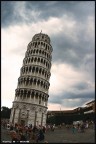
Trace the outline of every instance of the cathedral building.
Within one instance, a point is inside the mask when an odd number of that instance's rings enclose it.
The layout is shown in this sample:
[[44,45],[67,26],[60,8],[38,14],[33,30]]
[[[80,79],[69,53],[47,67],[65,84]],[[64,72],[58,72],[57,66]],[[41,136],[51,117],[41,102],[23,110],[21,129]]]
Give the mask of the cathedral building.
[[15,91],[15,99],[14,99],[10,117],[10,123],[14,124],[17,123],[21,124],[22,125],[30,125],[28,124],[37,125],[42,125],[42,126],[46,124],[47,112],[48,97],[49,97],[48,93],[50,84],[49,82],[51,74],[50,72],[51,66],[52,54],[53,48],[52,48],[49,36],[46,34],[40,33],[33,35],[32,41],[28,44],[24,59],[23,60],[23,64],[20,70],[20,76],[18,79],[18,83],[17,88]]

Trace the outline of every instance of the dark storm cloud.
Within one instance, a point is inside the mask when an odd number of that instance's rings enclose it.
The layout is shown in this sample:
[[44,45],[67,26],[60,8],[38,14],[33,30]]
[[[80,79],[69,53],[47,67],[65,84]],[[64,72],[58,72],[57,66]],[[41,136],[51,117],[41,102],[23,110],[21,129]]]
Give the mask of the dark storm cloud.
[[[27,23],[31,23],[42,20],[46,20],[51,17],[62,17],[62,15],[69,15],[67,16],[72,17],[78,21],[82,21],[82,22],[86,20],[87,16],[92,15],[94,12],[93,5],[94,7],[94,2],[72,2],[54,1],[50,2],[52,1],[31,1],[25,2],[27,1],[22,2],[18,1],[19,2],[13,1],[7,1],[3,2],[2,0],[1,5],[1,23],[4,28],[5,25],[5,27],[9,25],[17,24],[22,22]],[[23,4],[24,8],[24,13],[25,17],[22,17],[22,15],[20,15],[20,11],[23,7],[22,8],[22,4],[19,8],[15,9],[16,6],[20,4],[20,3]],[[36,19],[31,15],[32,11],[36,12],[40,12],[40,15],[36,17]],[[26,19],[27,17],[27,21]]]
[[65,14],[69,16],[69,17],[73,17],[73,18],[78,20],[79,21],[85,21],[86,17],[86,16],[90,15],[94,12],[93,5],[95,6],[94,4],[96,3],[92,2],[94,3],[88,2],[75,2],[69,1],[71,2],[64,1],[66,2],[60,1],[59,2],[57,1],[56,3],[46,2],[40,5],[40,3],[36,4],[39,6],[37,6],[40,11],[42,7],[42,12],[40,16],[43,18],[47,18],[51,16],[56,17],[60,17]]
[[[76,84],[75,84],[72,86],[73,90],[70,89],[70,88],[66,91],[65,89],[62,93],[62,94],[57,95],[53,96],[55,95],[50,95],[49,100],[48,100],[50,103],[59,104],[63,106],[64,106],[66,105],[67,107],[66,102],[70,102],[70,104],[71,107],[80,105],[81,107],[81,104],[85,104],[83,103],[92,99],[95,99],[95,90],[93,88],[89,88],[88,84],[84,82],[80,82]],[[75,101],[77,99],[80,101],[76,101],[76,104]],[[71,103],[70,100],[71,99],[72,102]]]
[[[31,2],[26,2],[26,4],[25,4],[27,11],[28,9],[30,13],[32,9],[35,10],[39,11],[41,12],[40,17],[40,19],[47,19],[51,16],[52,17],[62,17],[60,16],[64,15],[64,13],[68,14],[68,15],[73,17],[81,21],[81,20],[85,20],[87,18],[85,17],[92,14],[94,10],[93,8],[94,2],[93,3],[91,2],[68,2],[64,1],[66,2],[61,1],[57,2],[59,1],[45,1],[47,2],[41,1],[36,1],[38,2],[29,1]],[[90,8],[90,12],[89,10]]]
[[79,90],[83,90],[88,88],[88,84],[84,82],[80,83],[78,83],[74,85],[75,88]]
[[14,10],[15,6],[16,3],[11,1],[12,2],[8,1],[10,2],[6,1],[3,2],[2,0],[1,5],[1,26],[3,27],[7,27],[14,24],[18,23],[19,20],[22,19],[20,15],[19,16],[19,12],[16,17],[14,14]]
[[[88,98],[84,99],[79,99],[75,101],[72,101],[64,100],[64,103],[60,105],[67,107],[67,108],[72,107],[76,108],[79,107],[83,107],[83,105],[87,104],[85,103],[92,100],[92,98],[90,99],[91,98]],[[93,100],[94,100],[94,99],[93,98]]]
[[[84,61],[85,57],[89,54],[89,55],[92,54],[91,58],[95,57],[94,56],[94,50],[95,52],[94,45],[94,40],[92,41],[91,42],[89,36],[86,41],[85,39],[84,41],[84,34],[85,36],[84,32],[86,32],[83,28],[83,32],[82,32],[78,30],[79,35],[78,40],[78,42],[74,42],[73,38],[71,38],[65,35],[64,32],[61,33],[53,37],[52,38],[52,43],[54,43],[53,56],[53,62],[57,60],[57,61],[70,63],[77,67],[80,67],[80,64]],[[57,39],[58,41],[55,40]]]
[[69,92],[64,91],[64,93],[60,95],[56,96],[50,96],[49,98],[49,102],[52,103],[62,104],[62,106],[65,100],[66,102],[66,98],[68,101],[68,99],[72,99],[74,103],[75,98],[76,99],[80,99],[81,101],[81,98],[83,102],[85,98],[85,102],[87,98],[88,99],[94,99],[95,97],[94,91],[91,90],[89,91],[78,93],[69,91]]

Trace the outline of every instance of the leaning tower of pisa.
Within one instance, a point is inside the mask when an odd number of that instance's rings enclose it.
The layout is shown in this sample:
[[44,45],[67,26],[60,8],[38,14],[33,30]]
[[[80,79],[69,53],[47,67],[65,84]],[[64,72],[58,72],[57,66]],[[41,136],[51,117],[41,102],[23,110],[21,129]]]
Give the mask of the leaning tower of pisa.
[[47,110],[48,96],[49,98],[48,92],[50,84],[49,81],[51,75],[50,71],[51,67],[52,54],[51,56],[53,50],[51,45],[49,36],[46,34],[40,33],[33,35],[32,41],[28,44],[26,54],[25,52],[25,57],[23,60],[23,64],[20,70],[20,76],[18,79],[18,83],[17,88],[15,91],[15,99],[14,99],[10,117],[10,123],[14,124],[17,123],[24,125],[30,125],[28,124],[37,125],[45,125],[46,123],[47,114]]

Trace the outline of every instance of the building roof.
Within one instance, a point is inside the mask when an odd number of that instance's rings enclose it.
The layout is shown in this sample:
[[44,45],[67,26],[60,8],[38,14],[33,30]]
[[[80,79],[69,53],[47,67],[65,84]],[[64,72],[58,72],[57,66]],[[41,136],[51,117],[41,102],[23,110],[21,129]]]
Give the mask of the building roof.
[[52,114],[53,112],[53,114],[62,113],[74,113],[76,111],[74,110],[60,110],[56,111],[48,111],[48,114]]
[[88,105],[92,103],[95,103],[95,100],[93,100],[85,104]]

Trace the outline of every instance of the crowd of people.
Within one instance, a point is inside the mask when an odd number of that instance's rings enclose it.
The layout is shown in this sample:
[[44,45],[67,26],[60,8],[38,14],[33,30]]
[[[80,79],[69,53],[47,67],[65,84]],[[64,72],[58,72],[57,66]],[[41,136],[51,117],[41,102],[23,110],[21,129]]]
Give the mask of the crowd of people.
[[[27,126],[28,125],[23,126],[19,124],[16,123],[15,125],[11,124],[8,123],[10,122],[7,122],[3,120],[2,122],[1,120],[1,123],[2,127],[8,129],[9,133],[11,137],[12,142],[14,142],[15,140],[16,143],[24,141],[24,142],[28,142],[26,141],[30,142],[39,143],[39,142],[48,143],[45,139],[45,132],[49,129],[48,127],[39,125],[40,126],[32,126],[32,124],[31,124]],[[53,130],[53,125],[51,129]]]
[[[54,125],[56,124],[51,124],[43,126],[39,125],[40,126],[32,126],[32,124],[23,126],[19,124],[16,123],[15,125],[11,124],[10,123],[10,126],[8,121],[1,121],[2,127],[4,128],[8,128],[9,130],[9,133],[11,137],[12,141],[13,143],[13,141],[18,142],[22,141],[26,142],[25,141],[37,143],[41,142],[45,143],[49,143],[45,140],[45,133],[49,131],[53,131],[57,128],[61,128],[60,129],[64,128],[72,131],[72,133],[83,132],[87,131],[85,130],[87,129],[91,126],[94,126],[94,123],[93,122],[89,123],[88,121],[80,123],[74,124],[68,125],[70,124],[61,124],[57,126]],[[8,126],[8,124],[9,125],[9,129]]]
[[28,126],[23,126],[19,124],[15,124],[15,128],[13,125],[10,125],[10,130],[12,141],[30,141],[28,142],[33,141],[37,143],[40,141],[44,141],[45,136],[44,135],[45,131],[45,127],[43,126],[37,126],[39,127],[35,126],[32,126],[32,124]]
[[75,124],[67,125],[66,126],[67,129],[72,129],[72,133],[76,133],[76,132],[80,133],[84,133],[89,127],[94,128],[94,122],[93,121],[89,122],[88,121],[82,122],[84,121],[80,122],[79,122]]

